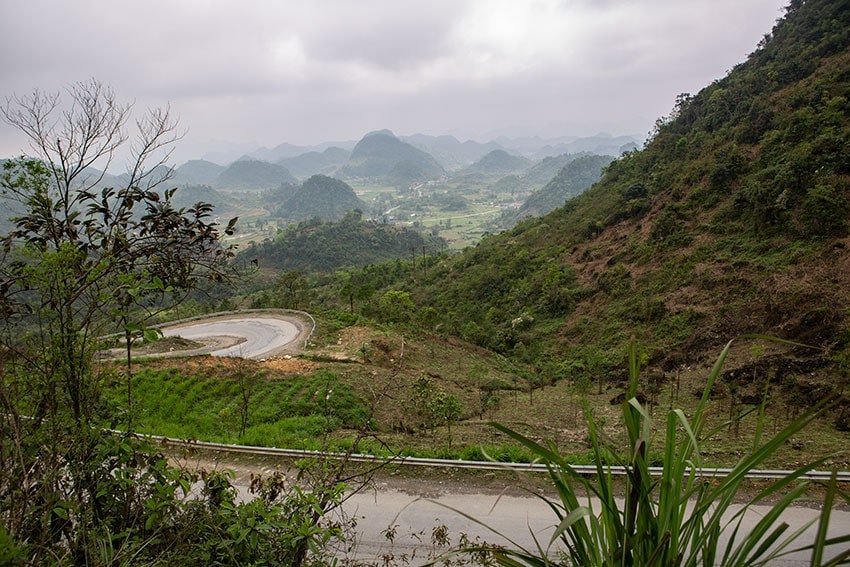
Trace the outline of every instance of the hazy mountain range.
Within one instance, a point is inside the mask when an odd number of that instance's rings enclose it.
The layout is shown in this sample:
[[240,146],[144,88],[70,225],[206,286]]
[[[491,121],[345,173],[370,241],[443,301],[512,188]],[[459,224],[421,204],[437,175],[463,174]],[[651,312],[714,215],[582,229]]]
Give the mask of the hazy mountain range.
[[[601,133],[590,137],[566,136],[555,138],[525,137],[513,138],[502,136],[486,142],[469,140],[462,142],[452,135],[435,136],[423,134],[415,134],[407,136],[397,136],[398,139],[430,154],[447,170],[455,170],[469,165],[494,149],[503,149],[509,153],[535,159],[567,153],[591,153],[607,155],[617,155],[630,146],[636,148],[642,145],[643,139],[637,136],[625,135],[617,136]],[[249,152],[237,149],[205,153],[200,159],[226,166],[240,159],[249,158],[278,163],[289,158],[295,158],[310,153],[323,153],[329,149],[351,152],[360,140],[325,142],[310,146],[302,146],[284,143],[272,148],[263,147]]]
[[[631,136],[611,136],[602,134],[587,138],[563,138],[548,140],[536,138],[512,139],[503,138],[485,143],[470,141],[462,142],[451,136],[429,136],[420,134],[399,138],[387,129],[368,133],[359,141],[309,146],[296,146],[285,143],[270,149],[263,148],[223,165],[207,159],[191,160],[176,168],[173,183],[177,185],[204,185],[223,190],[267,190],[285,183],[297,183],[318,174],[345,180],[366,179],[402,186],[450,175],[462,175],[474,173],[503,174],[520,173],[540,162],[560,156],[590,154],[616,156],[638,147],[639,141]],[[548,177],[537,180],[541,186],[557,174],[559,168],[547,170]]]

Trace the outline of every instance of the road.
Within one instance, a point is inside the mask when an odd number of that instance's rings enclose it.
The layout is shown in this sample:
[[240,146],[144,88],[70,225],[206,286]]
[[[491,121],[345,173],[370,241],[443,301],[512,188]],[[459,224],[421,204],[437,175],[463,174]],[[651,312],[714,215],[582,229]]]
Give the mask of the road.
[[[390,556],[398,558],[405,554],[414,565],[423,563],[436,550],[430,539],[434,528],[444,525],[453,545],[461,534],[493,544],[536,549],[538,543],[545,548],[554,528],[555,516],[549,507],[540,498],[495,494],[491,491],[477,491],[474,486],[465,486],[451,480],[442,481],[418,482],[415,487],[402,490],[391,479],[377,483],[375,488],[354,494],[344,503],[343,514],[357,519],[354,551],[347,556],[366,562],[377,561]],[[214,319],[189,322],[163,329],[164,336],[178,336],[210,345],[204,351],[217,356],[236,356],[248,358],[263,358],[279,352],[298,340],[303,330],[298,319],[276,315],[233,315]],[[781,518],[790,525],[790,533],[818,516],[818,509],[797,507],[787,511]],[[829,537],[850,534],[850,510],[834,510],[831,515]],[[791,567],[809,565],[809,554],[801,552],[773,561],[772,565]],[[742,533],[748,533],[769,508],[755,505],[746,515]],[[815,533],[815,527],[810,527],[792,548],[811,542]],[[394,540],[390,543],[385,534],[388,528],[395,530]],[[247,497],[247,487],[239,486],[240,492]]]
[[245,315],[188,322],[162,329],[164,337],[178,336],[193,341],[204,343],[206,347],[201,350],[214,356],[261,359],[280,352],[299,339],[303,328],[296,318],[281,316],[249,316]]
[[[506,539],[455,510],[459,510],[511,539],[515,543],[530,550],[536,550],[535,537],[545,549],[554,528],[555,515],[540,498],[499,495],[470,492],[437,494],[430,498],[393,489],[385,483],[372,490],[354,495],[345,505],[345,513],[357,518],[356,558],[364,561],[375,560],[389,555],[414,554],[419,559],[411,564],[421,564],[433,547],[430,537],[435,526],[446,525],[454,545],[458,540],[459,534],[464,533],[471,539],[478,537],[487,542],[513,547]],[[781,517],[791,528],[785,533],[790,533],[818,515],[818,509],[795,507]],[[850,510],[833,510],[828,535],[835,537],[850,533]],[[771,565],[790,567],[810,565],[810,553],[801,552],[772,561]],[[765,506],[754,506],[746,515],[742,533],[748,533],[769,508]],[[806,531],[792,549],[813,541],[816,529],[813,525]],[[384,530],[396,525],[394,543],[390,543],[384,535]],[[719,547],[721,556],[727,540]]]

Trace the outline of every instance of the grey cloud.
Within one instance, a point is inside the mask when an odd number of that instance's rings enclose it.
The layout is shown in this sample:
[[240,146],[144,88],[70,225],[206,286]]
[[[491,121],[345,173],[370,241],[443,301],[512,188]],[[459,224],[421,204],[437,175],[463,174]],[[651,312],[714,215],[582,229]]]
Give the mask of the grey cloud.
[[458,8],[462,3],[449,1],[421,3],[372,1],[368,2],[339,2],[333,14],[329,14],[296,31],[303,39],[308,53],[320,61],[355,61],[395,71],[425,63],[436,57],[445,56],[451,47],[449,41],[451,32],[458,19]]
[[[357,138],[371,129],[389,128],[400,133],[490,132],[510,127],[528,133],[555,128],[576,129],[562,134],[647,132],[655,118],[668,113],[678,92],[696,91],[745,58],[780,15],[785,0],[538,0],[528,3],[491,0],[404,2],[389,0],[214,0],[149,0],[145,2],[9,0],[0,21],[0,46],[5,58],[0,70],[0,98],[34,89],[57,90],[70,82],[92,77],[111,84],[121,99],[137,101],[137,108],[170,104],[190,132],[179,147],[179,156],[198,157],[211,140],[252,141],[267,145]],[[502,12],[510,14],[526,7],[539,11],[520,21],[493,22],[507,27],[510,36],[502,41],[499,28],[475,19]],[[0,122],[0,156],[16,152],[21,138]],[[536,24],[546,29],[519,28]]]

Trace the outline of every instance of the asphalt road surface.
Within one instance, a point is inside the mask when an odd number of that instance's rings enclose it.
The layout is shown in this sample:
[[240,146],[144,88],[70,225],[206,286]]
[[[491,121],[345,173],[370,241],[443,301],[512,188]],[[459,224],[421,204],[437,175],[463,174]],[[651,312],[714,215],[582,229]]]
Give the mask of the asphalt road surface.
[[[471,539],[478,537],[490,543],[513,547],[512,543],[494,532],[491,528],[526,549],[536,550],[535,537],[543,549],[547,547],[557,517],[540,498],[473,493],[453,493],[427,498],[396,490],[385,485],[356,495],[344,504],[346,513],[357,518],[357,538],[355,555],[362,560],[372,560],[391,555],[397,558],[404,554],[418,558],[412,564],[422,564],[429,553],[434,551],[431,539],[433,528],[445,524],[452,539],[452,544],[457,543],[459,534],[464,533]],[[789,534],[817,516],[819,510],[795,506],[780,518],[790,525]],[[850,510],[833,510],[830,523],[829,536],[835,537],[850,534]],[[770,562],[781,567],[810,565],[810,552],[799,552]],[[747,533],[770,508],[763,506],[753,506],[745,516],[741,533]],[[789,549],[800,547],[813,541],[816,531],[816,525],[809,528]],[[393,544],[387,540],[383,531],[395,526],[395,538]],[[827,553],[828,557],[847,549],[848,544],[844,544]],[[721,556],[727,540],[723,540],[718,552]]]
[[213,320],[204,320],[181,324],[163,329],[163,335],[167,337],[177,336],[209,345],[205,352],[215,356],[260,359],[273,355],[298,339],[301,329],[293,321],[280,317],[258,317],[240,316]]

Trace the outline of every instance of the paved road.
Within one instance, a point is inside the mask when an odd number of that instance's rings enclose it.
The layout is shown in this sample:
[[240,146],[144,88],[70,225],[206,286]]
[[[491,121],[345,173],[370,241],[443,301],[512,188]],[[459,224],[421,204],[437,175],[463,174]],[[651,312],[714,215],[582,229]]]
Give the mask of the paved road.
[[260,359],[276,353],[298,339],[301,329],[293,320],[283,317],[235,316],[222,319],[197,321],[164,328],[163,335],[167,337],[178,336],[186,339],[205,343],[210,346],[205,351],[215,356]]
[[[423,560],[431,548],[431,534],[434,526],[445,525],[453,538],[452,543],[457,543],[458,534],[464,533],[471,538],[478,536],[488,542],[512,547],[510,543],[490,530],[450,508],[460,510],[494,529],[527,549],[536,550],[532,532],[543,547],[547,545],[554,528],[555,515],[541,499],[532,497],[500,496],[489,494],[442,494],[430,500],[395,490],[384,484],[375,490],[357,494],[345,504],[345,512],[358,518],[356,554],[359,560],[372,560],[391,554],[398,558],[403,552]],[[792,527],[785,533],[790,533],[818,515],[818,510],[800,507],[791,509],[781,518]],[[850,511],[834,510],[831,517],[829,536],[834,537],[850,533]],[[810,553],[803,552],[776,560],[770,564],[784,567],[809,565]],[[749,531],[769,508],[756,505],[746,514],[744,532]],[[816,527],[811,527],[792,548],[798,547],[813,540]],[[382,532],[392,526],[396,526],[395,544],[390,544]]]

